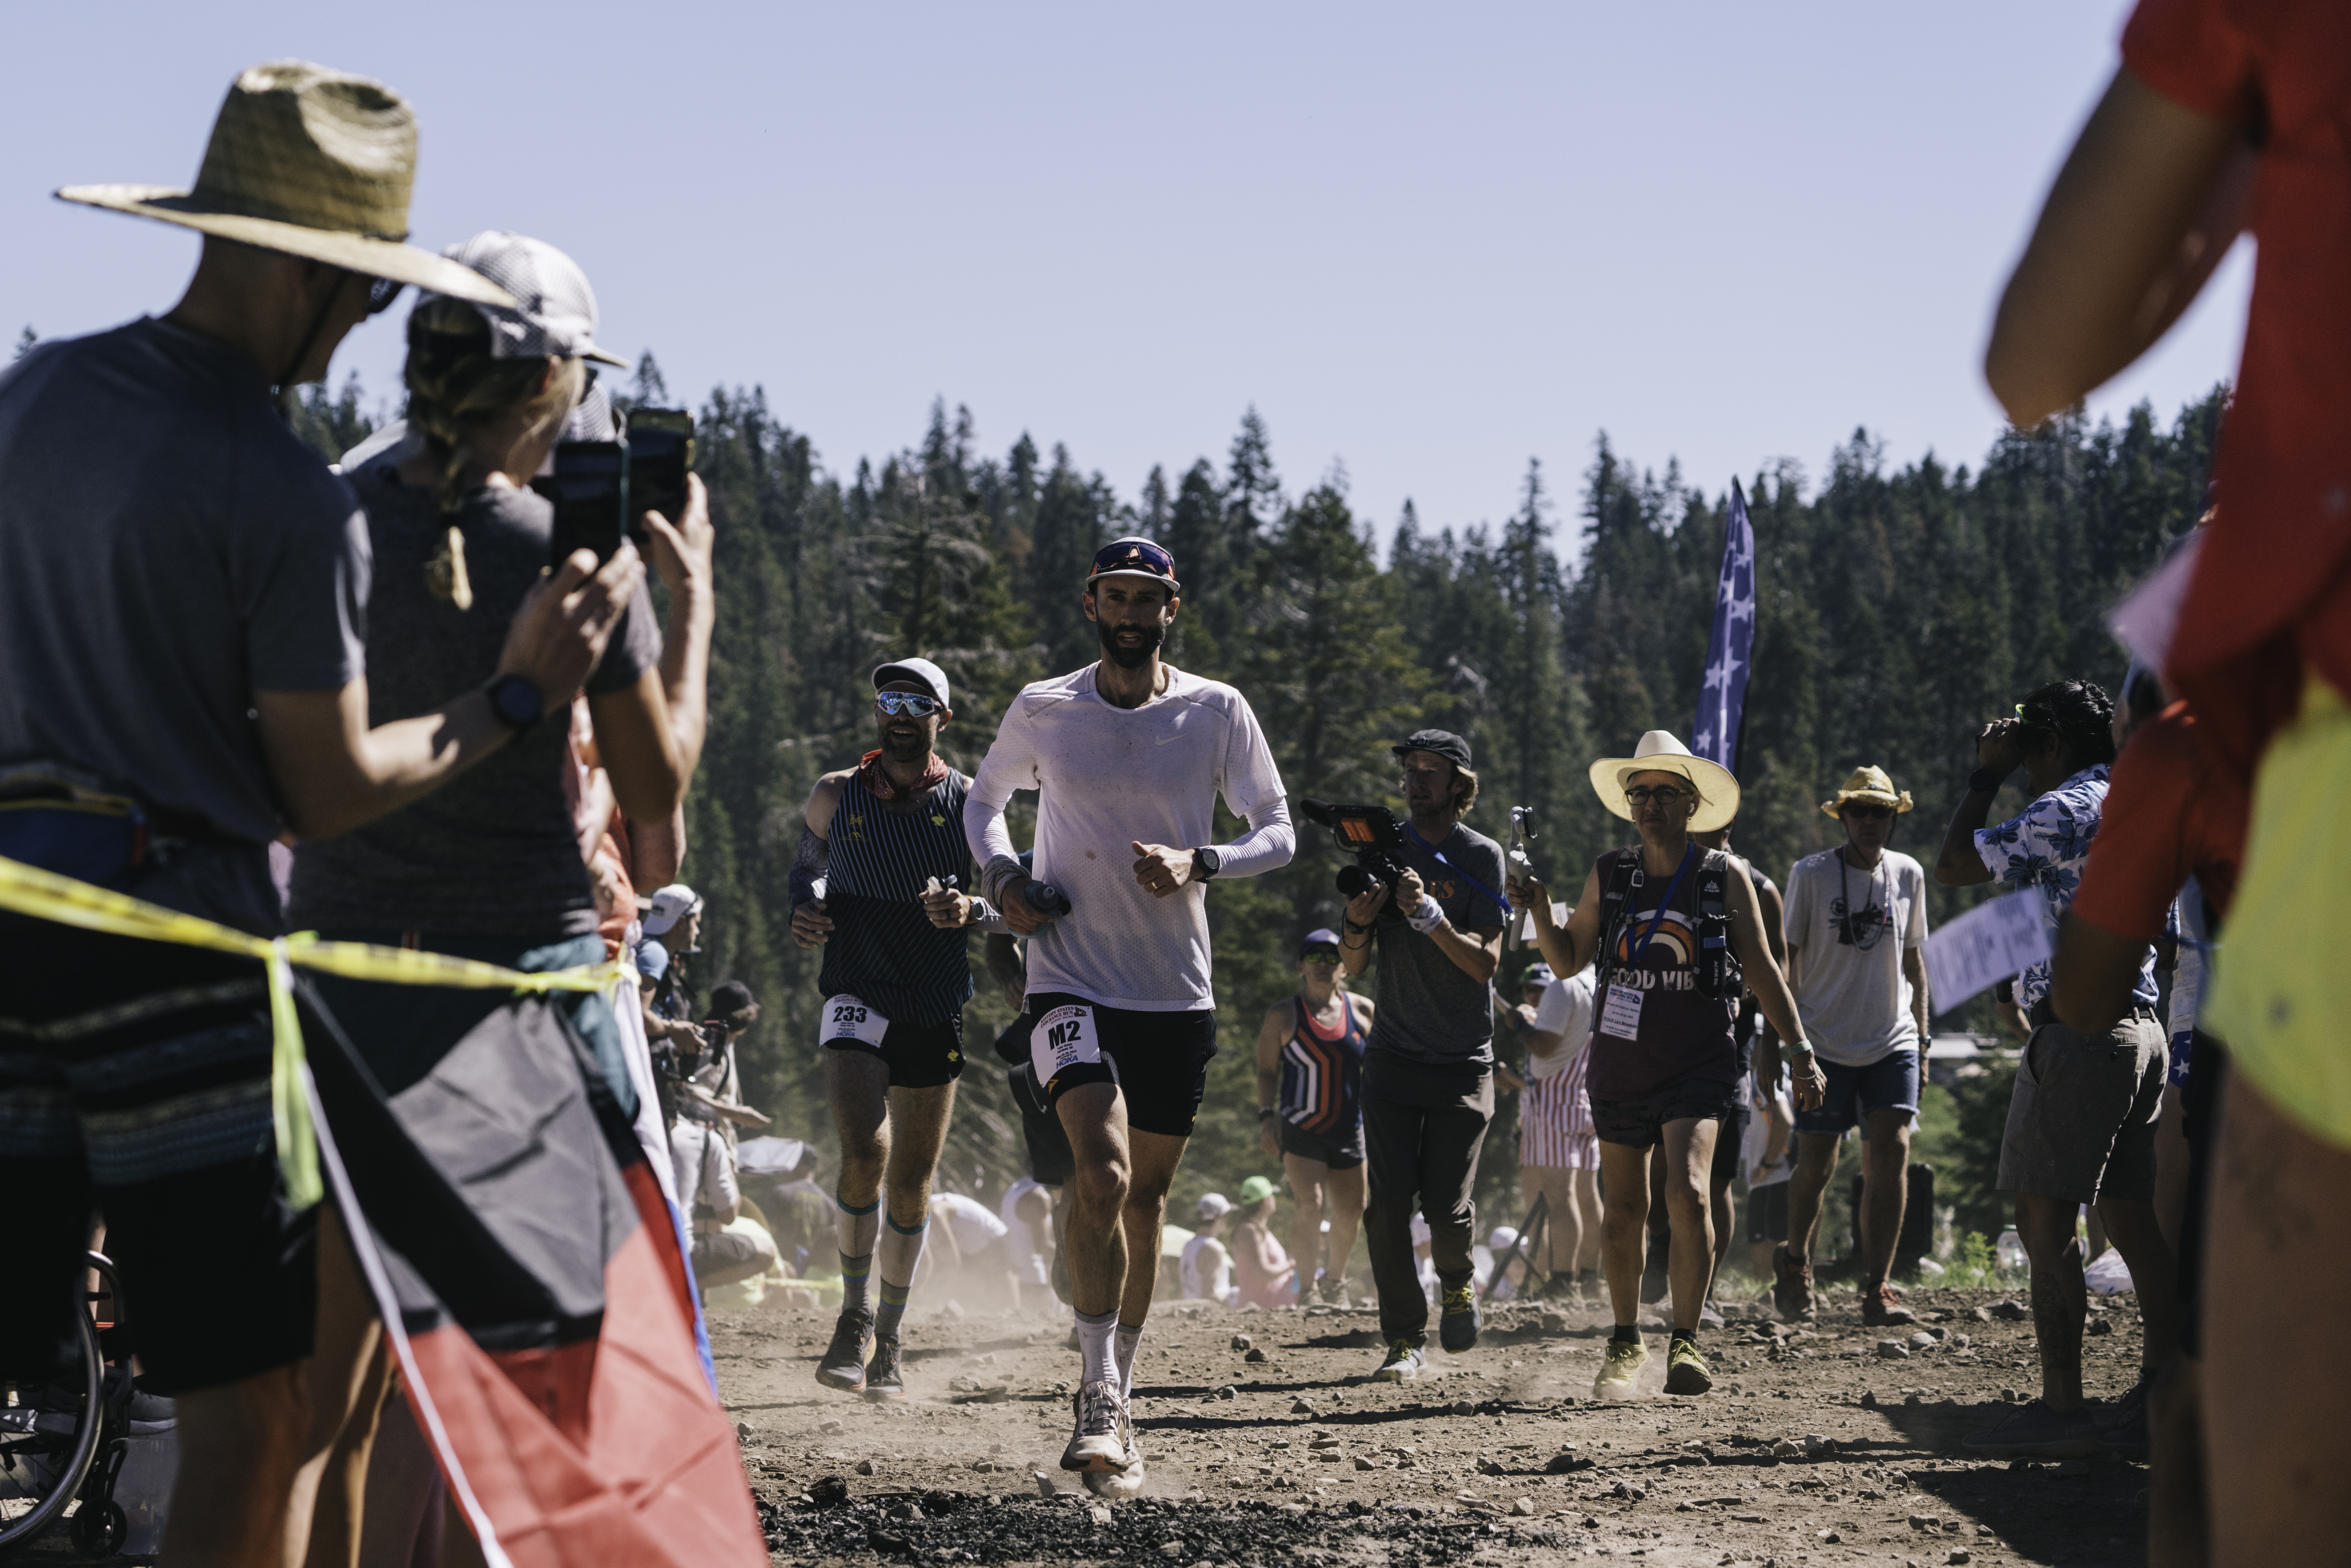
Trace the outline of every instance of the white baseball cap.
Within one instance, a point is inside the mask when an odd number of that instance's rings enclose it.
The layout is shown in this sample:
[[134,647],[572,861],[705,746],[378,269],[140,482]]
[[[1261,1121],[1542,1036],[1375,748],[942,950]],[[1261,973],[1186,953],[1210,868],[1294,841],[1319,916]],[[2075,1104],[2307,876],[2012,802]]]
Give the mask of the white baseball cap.
[[1220,1193],[1210,1192],[1202,1196],[1196,1204],[1196,1214],[1201,1220],[1211,1220],[1224,1216],[1232,1211],[1234,1205]]
[[644,935],[655,937],[667,934],[684,920],[700,912],[704,906],[704,899],[686,884],[679,883],[663,887],[653,895],[643,920]]
[[490,325],[493,358],[578,357],[625,369],[630,362],[595,345],[599,309],[593,291],[579,265],[563,251],[545,242],[507,231],[486,231],[447,248],[443,255],[497,284],[517,301],[517,308],[474,304]]

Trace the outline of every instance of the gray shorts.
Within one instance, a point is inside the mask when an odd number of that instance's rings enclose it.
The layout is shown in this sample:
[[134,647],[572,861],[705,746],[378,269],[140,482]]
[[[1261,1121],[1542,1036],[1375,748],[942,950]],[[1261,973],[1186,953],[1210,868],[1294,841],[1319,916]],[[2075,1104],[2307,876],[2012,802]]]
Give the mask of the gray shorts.
[[2168,1065],[2168,1043],[2163,1030],[2150,1015],[2134,1012],[2100,1036],[2082,1036],[2053,1018],[2036,1026],[2020,1061],[2001,1147],[1996,1186],[2001,1191],[2024,1191],[2076,1203],[2093,1203],[2104,1197],[2142,1202],[2155,1196],[2156,1134]]

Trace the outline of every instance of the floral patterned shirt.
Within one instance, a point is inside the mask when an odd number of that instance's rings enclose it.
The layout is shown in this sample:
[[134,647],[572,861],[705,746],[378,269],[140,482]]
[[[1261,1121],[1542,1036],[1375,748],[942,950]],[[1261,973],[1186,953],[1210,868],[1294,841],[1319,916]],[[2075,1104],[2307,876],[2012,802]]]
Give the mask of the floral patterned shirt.
[[[2037,883],[2044,896],[2045,917],[2053,934],[2072,903],[2099,824],[2108,784],[2109,767],[2102,763],[2082,770],[2032,801],[2020,816],[1973,833],[1976,850],[1994,879],[2012,888]],[[2016,1000],[2027,1012],[2047,994],[2051,982],[2051,963],[2044,961],[2028,967],[2018,978]],[[2152,1009],[2158,998],[2151,948],[2143,958],[2134,994],[2136,1003]]]

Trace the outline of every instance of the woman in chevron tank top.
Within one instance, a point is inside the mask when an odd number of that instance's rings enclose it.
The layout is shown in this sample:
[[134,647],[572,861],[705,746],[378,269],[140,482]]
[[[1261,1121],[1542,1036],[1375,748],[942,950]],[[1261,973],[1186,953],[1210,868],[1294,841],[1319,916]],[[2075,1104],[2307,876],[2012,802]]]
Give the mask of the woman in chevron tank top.
[[1351,995],[1339,987],[1339,937],[1325,927],[1308,934],[1301,946],[1299,992],[1267,1011],[1259,1030],[1257,1057],[1261,1144],[1266,1155],[1281,1160],[1294,1197],[1290,1239],[1301,1305],[1316,1298],[1315,1276],[1327,1218],[1329,1254],[1320,1286],[1320,1300],[1344,1304],[1343,1275],[1365,1205],[1364,1154],[1360,1092],[1362,1062],[1374,1009],[1370,999]]

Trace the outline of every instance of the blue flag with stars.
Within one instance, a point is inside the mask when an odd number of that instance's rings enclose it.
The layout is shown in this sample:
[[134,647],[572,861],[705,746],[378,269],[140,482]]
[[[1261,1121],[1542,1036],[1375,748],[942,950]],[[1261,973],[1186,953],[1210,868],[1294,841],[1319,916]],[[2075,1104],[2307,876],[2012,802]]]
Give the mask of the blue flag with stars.
[[1741,488],[1734,477],[1708,654],[1692,740],[1693,754],[1719,764],[1737,775],[1744,701],[1750,668],[1756,614],[1754,535]]

